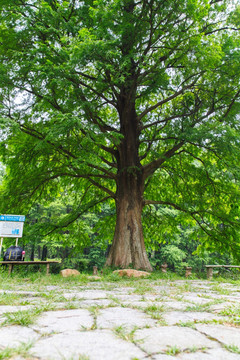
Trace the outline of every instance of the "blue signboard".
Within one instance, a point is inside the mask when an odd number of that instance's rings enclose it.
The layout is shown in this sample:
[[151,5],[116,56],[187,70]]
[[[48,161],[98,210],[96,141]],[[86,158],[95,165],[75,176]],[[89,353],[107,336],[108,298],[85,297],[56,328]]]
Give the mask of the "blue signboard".
[[25,216],[23,215],[0,215],[0,221],[5,221],[20,222],[24,222],[25,220]]

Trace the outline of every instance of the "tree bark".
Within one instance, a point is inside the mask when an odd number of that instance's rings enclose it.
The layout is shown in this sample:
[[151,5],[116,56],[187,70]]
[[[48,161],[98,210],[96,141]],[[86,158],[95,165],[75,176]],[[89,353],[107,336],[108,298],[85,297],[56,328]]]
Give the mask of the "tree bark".
[[33,261],[34,261],[35,246],[35,245],[34,243],[31,248],[30,260]]
[[136,269],[142,269],[152,271],[145,247],[143,235],[143,231],[141,218],[143,205],[143,193],[144,185],[143,168],[140,162],[139,155],[139,129],[136,111],[134,101],[127,101],[126,90],[124,88],[119,103],[119,114],[121,126],[121,133],[123,137],[119,146],[117,156],[116,156],[118,168],[116,199],[116,212],[117,218],[113,242],[106,262],[107,266],[127,267],[130,265]]
[[113,242],[106,262],[106,266],[115,266],[123,268],[131,266],[136,269],[140,269],[152,271],[152,267],[148,259],[147,253],[145,248],[141,218],[142,208],[141,201],[134,196],[129,194],[129,197],[125,196],[117,201],[117,218]]
[[43,261],[47,259],[47,246],[45,245],[43,245],[42,253],[41,260]]

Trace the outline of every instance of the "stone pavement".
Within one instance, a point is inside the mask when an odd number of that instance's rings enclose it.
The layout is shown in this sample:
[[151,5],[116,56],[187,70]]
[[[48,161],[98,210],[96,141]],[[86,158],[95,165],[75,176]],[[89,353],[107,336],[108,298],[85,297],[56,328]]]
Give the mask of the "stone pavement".
[[167,360],[175,359],[188,360],[240,360],[240,286],[228,283],[219,284],[215,282],[192,280],[180,280],[176,281],[162,280],[145,280],[111,282],[91,282],[84,284],[75,282],[71,285],[68,281],[64,287],[62,283],[58,286],[43,286],[38,290],[31,291],[31,284],[19,284],[17,289],[7,290],[0,290],[0,299],[9,298],[9,303],[0,302],[0,359],[29,360]]

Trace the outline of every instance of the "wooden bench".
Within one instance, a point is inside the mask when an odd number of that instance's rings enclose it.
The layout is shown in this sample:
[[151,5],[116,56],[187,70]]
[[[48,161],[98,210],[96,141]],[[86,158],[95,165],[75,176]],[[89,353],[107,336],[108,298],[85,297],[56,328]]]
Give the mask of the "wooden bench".
[[9,269],[8,274],[11,274],[13,269],[13,266],[16,265],[46,265],[46,274],[49,275],[50,265],[50,264],[55,263],[59,263],[59,261],[53,261],[49,260],[51,261],[0,261],[0,264],[5,265],[9,265]]
[[230,265],[205,265],[205,266],[207,269],[207,279],[212,279],[213,275],[213,269],[216,268],[240,268],[240,266]]

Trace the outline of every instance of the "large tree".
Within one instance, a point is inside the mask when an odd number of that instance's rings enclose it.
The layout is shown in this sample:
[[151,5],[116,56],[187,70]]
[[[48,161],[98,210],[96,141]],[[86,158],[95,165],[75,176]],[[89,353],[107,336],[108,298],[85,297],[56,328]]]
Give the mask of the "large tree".
[[238,180],[239,140],[239,120],[237,116],[240,95],[239,40],[239,9],[228,1],[214,0],[36,0],[0,0],[0,63],[2,138],[2,161],[8,165],[7,176],[8,187],[2,192],[4,209],[14,209],[14,203],[20,209],[51,191],[59,184],[81,193],[80,205],[71,220],[100,201],[114,201],[116,208],[116,225],[107,265],[126,266],[132,263],[135,268],[152,269],[145,249],[141,216],[144,207],[151,204],[161,205],[163,209],[172,208],[192,219],[213,242],[236,254],[239,250],[236,228],[239,223],[238,207],[234,206],[239,196]]

